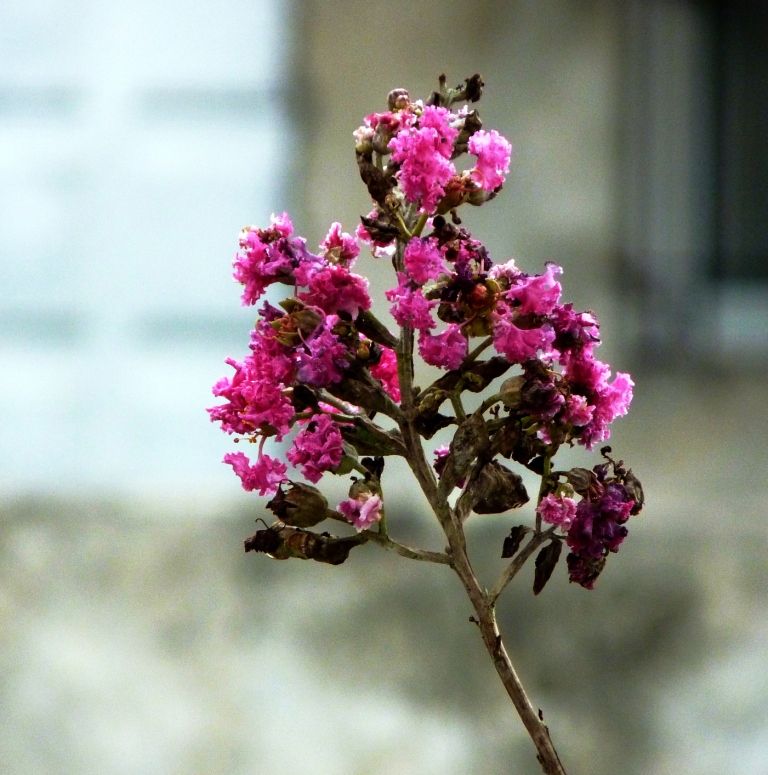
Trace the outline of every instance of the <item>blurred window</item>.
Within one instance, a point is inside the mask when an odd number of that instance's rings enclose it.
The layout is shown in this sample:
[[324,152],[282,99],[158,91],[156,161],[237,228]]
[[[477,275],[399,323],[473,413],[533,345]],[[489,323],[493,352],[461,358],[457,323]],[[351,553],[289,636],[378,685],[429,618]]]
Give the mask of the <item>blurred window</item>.
[[621,253],[624,259],[624,279],[639,300],[636,335],[650,364],[677,366],[703,362],[744,369],[768,359],[768,111],[765,98],[768,87],[768,17],[764,3],[754,0],[629,0],[623,8],[622,87]]
[[210,384],[228,369],[222,362],[237,341],[247,351],[247,330],[254,311],[242,310],[229,268],[239,229],[247,222],[267,222],[272,209],[285,209],[292,130],[289,114],[291,53],[286,4],[273,0],[240,0],[103,3],[86,0],[12,0],[0,4],[0,263],[0,400],[3,406],[0,488],[70,489],[90,485],[106,490],[189,482],[216,468],[218,449],[202,408],[211,403]]

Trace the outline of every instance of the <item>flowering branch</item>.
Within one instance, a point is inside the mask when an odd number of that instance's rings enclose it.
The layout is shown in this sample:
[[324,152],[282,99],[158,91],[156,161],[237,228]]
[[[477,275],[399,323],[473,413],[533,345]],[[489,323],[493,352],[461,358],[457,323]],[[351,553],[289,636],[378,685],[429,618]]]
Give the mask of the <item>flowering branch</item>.
[[[570,580],[589,590],[627,535],[626,521],[642,509],[644,493],[637,478],[603,446],[603,461],[590,469],[553,470],[552,462],[561,445],[592,447],[608,439],[612,421],[627,412],[632,396],[633,380],[595,357],[600,340],[597,317],[560,302],[562,268],[550,262],[541,274],[527,274],[511,259],[494,265],[485,246],[460,224],[459,207],[485,205],[501,191],[509,169],[512,147],[496,130],[485,131],[477,111],[469,107],[482,96],[483,80],[476,75],[452,89],[441,75],[440,88],[425,102],[413,100],[404,88],[391,91],[386,111],[370,114],[354,134],[358,171],[374,203],[353,236],[334,223],[315,254],[295,232],[287,214],[273,216],[268,228],[244,227],[234,262],[234,278],[243,286],[242,303],[262,303],[244,360],[227,359],[235,374],[216,383],[212,392],[224,401],[207,411],[227,434],[259,444],[255,463],[240,451],[224,456],[247,490],[272,497],[265,506],[277,519],[246,540],[244,548],[282,560],[296,558],[339,566],[356,547],[370,542],[407,558],[449,566],[463,584],[483,643],[547,773],[565,773],[544,721],[528,698],[505,648],[494,611],[501,593],[535,553],[533,594],[542,592],[567,545],[566,564]],[[382,481],[387,457],[404,457],[446,539],[446,551],[436,552],[401,544],[390,537]],[[510,561],[489,591],[479,580],[471,562],[466,529],[472,514],[504,514],[529,502],[523,479],[499,458],[518,464],[541,477],[532,526],[512,526],[500,553]],[[367,279],[352,271],[363,243],[377,260],[391,259],[396,284],[385,293],[397,333],[372,314]],[[348,496],[333,509],[316,485],[326,473],[351,477]],[[443,372],[423,391],[414,386],[415,356]],[[429,461],[424,443],[445,428],[454,428],[450,444],[433,450]],[[355,528],[339,537],[311,529],[328,518]],[[284,461],[264,452],[267,438],[281,442],[291,437]],[[263,298],[268,288],[281,283],[292,291],[276,306]],[[468,410],[462,394],[491,392],[476,409]],[[474,158],[461,171],[455,163],[466,154]]]

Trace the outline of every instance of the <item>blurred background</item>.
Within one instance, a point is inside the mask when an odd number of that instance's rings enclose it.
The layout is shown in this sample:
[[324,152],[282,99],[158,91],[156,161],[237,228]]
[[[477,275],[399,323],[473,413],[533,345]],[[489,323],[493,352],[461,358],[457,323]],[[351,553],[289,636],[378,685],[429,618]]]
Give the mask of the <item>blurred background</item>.
[[[540,598],[532,599],[528,568],[499,606],[513,657],[536,706],[541,707],[569,772],[595,775],[768,774],[766,439],[768,432],[768,113],[768,25],[763,3],[680,0],[543,0],[404,2],[237,0],[106,3],[95,0],[6,0],[0,6],[0,681],[0,770],[11,775],[63,774],[436,773],[451,775],[539,772],[530,743],[521,731],[472,625],[462,591],[447,571],[364,548],[339,568],[243,555],[242,544],[264,507],[219,461],[233,445],[204,415],[227,355],[243,356],[254,310],[243,309],[229,271],[239,229],[287,209],[312,247],[336,219],[351,231],[370,205],[355,166],[351,132],[398,85],[426,98],[443,71],[451,84],[480,71],[487,85],[479,113],[516,146],[512,172],[499,198],[461,216],[498,262],[514,256],[522,268],[538,273],[548,259],[563,265],[565,297],[601,316],[604,360],[636,377],[632,414],[616,423],[611,445],[644,482],[648,504],[592,594],[568,584],[562,567]],[[388,502],[394,534],[439,549],[422,502],[395,472]],[[501,567],[500,542],[522,513],[478,518],[469,528],[480,574],[490,582]],[[360,260],[379,294],[391,284],[383,263]],[[598,460],[582,451],[568,459],[589,467]]]

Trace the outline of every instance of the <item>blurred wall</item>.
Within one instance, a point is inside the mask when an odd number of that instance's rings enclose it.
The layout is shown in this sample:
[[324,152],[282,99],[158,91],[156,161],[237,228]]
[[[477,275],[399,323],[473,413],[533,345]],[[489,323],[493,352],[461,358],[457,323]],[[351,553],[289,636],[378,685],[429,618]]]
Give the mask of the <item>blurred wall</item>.
[[495,128],[512,140],[515,150],[511,173],[500,197],[480,209],[463,208],[461,215],[468,227],[486,243],[497,261],[513,256],[529,271],[540,271],[545,260],[556,260],[564,265],[566,286],[579,303],[599,305],[603,292],[593,290],[608,281],[614,254],[617,91],[619,85],[618,4],[603,0],[576,3],[553,0],[538,2],[411,3],[396,1],[371,6],[342,1],[305,3],[301,48],[310,96],[306,182],[307,232],[318,240],[333,219],[353,227],[368,210],[368,199],[355,165],[351,134],[365,114],[385,108],[388,90],[402,85],[415,97],[426,98],[437,85],[437,75],[445,72],[451,85],[479,71],[486,82],[485,96],[477,106],[486,128]]
[[[352,229],[369,204],[355,167],[351,133],[366,112],[380,110],[394,85],[425,97],[443,71],[453,83],[479,70],[488,85],[479,109],[487,125],[510,137],[517,149],[509,181],[495,202],[462,215],[499,261],[512,255],[531,272],[550,259],[563,264],[565,294],[600,313],[606,358],[618,369],[634,368],[630,335],[643,325],[623,304],[639,287],[622,279],[616,238],[622,201],[623,2],[298,2],[268,10],[264,3],[102,5],[38,1],[3,5],[0,109],[3,301],[0,544],[0,770],[13,775],[324,773],[482,774],[499,772],[534,773],[539,769],[468,621],[459,586],[438,569],[363,548],[340,568],[242,555],[242,543],[264,508],[218,461],[231,444],[202,413],[225,356],[244,353],[253,311],[241,310],[228,267],[239,227],[289,208],[298,231],[316,245],[333,219]],[[647,775],[764,774],[768,751],[768,688],[765,677],[765,478],[768,384],[740,371],[639,373],[631,416],[617,423],[612,444],[645,483],[649,503],[593,594],[568,585],[561,568],[540,598],[531,597],[529,573],[504,596],[500,615],[521,673],[573,773]],[[498,514],[469,524],[480,572],[490,579],[500,570],[499,548],[511,516]],[[398,534],[438,549],[437,532],[414,524],[422,504],[396,474],[391,489]],[[63,82],[74,67],[81,91],[54,93],[65,114],[37,113],[34,84]],[[672,61],[673,35],[659,48],[658,62]],[[564,460],[592,466],[593,456],[575,452]],[[695,6],[682,0],[661,5],[686,12]],[[383,263],[373,287],[389,287]],[[87,310],[74,330],[66,320]],[[155,313],[131,318],[125,309]]]

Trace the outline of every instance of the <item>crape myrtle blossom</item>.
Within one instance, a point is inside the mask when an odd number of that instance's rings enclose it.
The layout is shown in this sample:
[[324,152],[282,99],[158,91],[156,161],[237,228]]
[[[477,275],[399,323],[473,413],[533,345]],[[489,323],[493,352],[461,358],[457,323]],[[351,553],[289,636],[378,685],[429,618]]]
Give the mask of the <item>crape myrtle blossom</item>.
[[426,239],[414,238],[409,241],[404,253],[404,263],[407,274],[413,282],[419,285],[423,285],[429,281],[435,279],[446,271],[443,263],[443,259],[435,239]]
[[295,438],[292,446],[287,453],[287,457],[291,464],[301,469],[303,476],[311,482],[317,483],[325,471],[332,471],[337,468],[343,457],[343,439],[336,423],[327,414],[315,414],[309,420],[307,425]]
[[566,496],[557,496],[553,494],[547,494],[540,502],[537,508],[538,513],[544,521],[550,524],[560,526],[566,533],[576,517],[577,505],[574,499]]
[[[509,173],[513,145],[496,130],[486,130],[469,104],[455,110],[447,97],[424,103],[394,89],[387,110],[368,114],[353,135],[359,170],[373,201],[356,230],[348,234],[334,221],[313,253],[286,213],[272,216],[267,228],[247,227],[241,233],[232,273],[243,288],[242,304],[254,305],[272,285],[279,284],[287,296],[278,304],[262,303],[244,360],[226,359],[235,373],[218,381],[212,391],[223,402],[207,411],[225,432],[253,441],[289,439],[285,458],[306,481],[316,485],[326,474],[363,474],[335,512],[364,532],[380,520],[384,499],[377,460],[402,449],[404,406],[417,419],[419,432],[427,438],[438,429],[463,424],[462,391],[485,389],[496,375],[510,372],[486,430],[492,450],[535,470],[563,444],[592,447],[608,439],[612,422],[629,410],[634,382],[596,357],[601,335],[596,315],[561,300],[563,267],[547,261],[540,273],[525,272],[511,257],[495,263],[484,244],[470,233],[455,212],[462,204],[482,205],[494,198]],[[579,500],[545,490],[536,509],[539,520],[558,527],[574,555],[572,579],[588,581],[601,552],[615,550],[623,537],[626,505],[615,508],[621,483]],[[474,473],[452,461],[472,440],[438,450],[435,473],[447,471],[455,487],[507,487],[505,497],[477,497],[478,509],[524,501],[505,466]],[[246,489],[269,495],[286,479],[286,465],[260,452],[253,464],[241,451],[225,457]],[[362,243],[375,258],[390,257],[396,284],[385,291],[393,329],[374,316],[368,278],[356,272]],[[414,369],[402,360],[412,354],[447,374],[424,392],[400,381]],[[396,427],[370,429],[384,414]],[[471,160],[457,171],[455,161],[465,153]],[[447,415],[440,404],[455,408]]]
[[251,464],[247,456],[241,452],[225,454],[223,461],[232,466],[235,473],[240,479],[243,487],[247,491],[257,491],[261,496],[274,494],[277,490],[278,486],[284,479],[288,467],[281,461],[275,459],[265,454],[260,454],[255,464]]
[[368,493],[352,498],[346,499],[339,503],[338,511],[359,531],[366,530],[381,519],[382,515],[382,500],[378,495]]
[[449,324],[444,331],[433,336],[425,330],[420,331],[418,341],[419,353],[426,363],[446,369],[457,369],[466,357],[468,350],[468,342],[460,327],[455,324]]
[[[562,266],[546,261],[541,272],[527,272],[511,257],[495,263],[486,246],[469,231],[458,211],[494,201],[509,174],[513,145],[495,129],[486,129],[473,105],[482,95],[483,79],[476,74],[452,90],[444,77],[426,101],[412,99],[404,88],[391,91],[384,111],[369,113],[353,134],[355,161],[372,203],[350,234],[334,221],[313,253],[286,213],[272,217],[266,228],[250,226],[242,230],[232,268],[246,307],[262,301],[244,358],[225,360],[233,372],[212,386],[219,403],[207,412],[235,442],[256,445],[255,460],[239,450],[223,456],[245,490],[272,497],[264,506],[276,519],[245,541],[245,548],[281,560],[296,558],[334,565],[344,563],[353,548],[373,543],[412,559],[442,564],[458,575],[491,660],[537,748],[538,759],[547,775],[565,775],[547,728],[528,699],[506,652],[494,613],[498,597],[530,557],[535,557],[533,593],[541,593],[566,547],[568,579],[589,590],[628,535],[628,520],[643,508],[642,486],[634,475],[602,447],[603,464],[559,470],[553,462],[560,449],[580,445],[588,450],[609,438],[613,421],[629,410],[634,386],[631,377],[599,360],[600,330],[596,315],[562,300]],[[471,515],[498,515],[500,555],[509,562],[490,587],[477,579],[470,533]],[[446,539],[438,551],[401,544],[392,535],[421,512],[410,508],[412,489],[399,479],[401,470],[411,472]],[[379,319],[360,248],[394,270],[381,300],[391,316]],[[329,476],[348,477],[347,497],[331,505],[317,485]],[[515,466],[539,477],[538,497],[523,521],[506,515],[529,504],[529,493]],[[427,442],[439,433],[451,433],[449,443],[437,445],[434,461],[427,460]],[[391,483],[402,499],[384,518]],[[403,463],[393,482],[385,464],[395,456]],[[341,525],[338,536],[315,526],[330,519]],[[268,438],[284,445],[281,454],[263,452]]]
[[470,153],[477,156],[477,162],[475,168],[470,172],[472,178],[486,191],[492,191],[502,186],[508,173],[512,150],[511,144],[495,130],[479,130],[470,137],[468,147]]
[[450,111],[442,107],[427,106],[412,125],[401,130],[389,143],[389,149],[392,153],[392,160],[400,165],[400,169],[395,173],[407,201],[420,204],[421,211],[428,213],[434,210],[444,193],[446,184],[457,172],[451,160],[453,153],[453,145],[459,130],[450,124]]
[[439,304],[434,300],[427,300],[419,287],[415,287],[404,273],[398,273],[398,286],[385,292],[386,298],[393,303],[389,310],[399,326],[407,326],[419,330],[431,330],[436,324],[430,313]]

